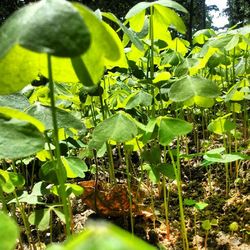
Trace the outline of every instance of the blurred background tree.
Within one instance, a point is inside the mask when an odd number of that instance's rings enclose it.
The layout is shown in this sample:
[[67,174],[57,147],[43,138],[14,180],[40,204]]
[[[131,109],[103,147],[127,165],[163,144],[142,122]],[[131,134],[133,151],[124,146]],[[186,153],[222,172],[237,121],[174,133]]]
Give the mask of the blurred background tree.
[[[210,28],[216,29],[216,27],[213,27],[212,21],[212,17],[210,13],[213,10],[218,10],[218,7],[215,5],[206,6],[206,0],[174,0],[184,6],[189,12],[188,16],[187,14],[180,13],[186,24],[187,28],[187,33],[186,37],[190,42],[194,32],[201,29]],[[101,11],[114,13],[116,16],[122,20],[130,8],[136,4],[143,1],[137,0],[119,0],[121,1],[113,0],[73,0],[82,3],[86,5],[93,10],[100,9]],[[238,23],[244,24],[249,23],[250,13],[250,0],[227,0],[227,7],[225,10],[225,15],[227,15],[229,20],[229,27],[230,27]],[[12,13],[19,8],[31,2],[35,2],[39,0],[0,0],[0,24]],[[149,0],[143,0],[146,1],[151,1]]]

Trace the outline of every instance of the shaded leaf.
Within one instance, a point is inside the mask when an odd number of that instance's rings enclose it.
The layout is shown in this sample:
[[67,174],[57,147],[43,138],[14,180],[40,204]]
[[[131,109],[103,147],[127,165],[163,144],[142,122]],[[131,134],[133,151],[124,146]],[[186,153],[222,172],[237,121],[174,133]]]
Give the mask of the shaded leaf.
[[82,18],[75,8],[69,2],[62,0],[43,0],[36,3],[25,6],[14,13],[3,25],[0,30],[0,38],[1,42],[0,51],[0,57],[2,57],[16,44],[33,51],[42,53],[46,53],[57,56],[66,57],[71,57],[79,55],[88,49],[90,42],[90,34]]

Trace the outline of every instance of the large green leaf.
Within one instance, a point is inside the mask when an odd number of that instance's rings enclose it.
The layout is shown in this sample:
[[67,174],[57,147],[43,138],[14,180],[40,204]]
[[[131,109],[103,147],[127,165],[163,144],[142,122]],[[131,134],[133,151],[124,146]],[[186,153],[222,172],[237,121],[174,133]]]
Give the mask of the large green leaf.
[[[0,90],[0,94],[9,94],[14,93],[20,90],[25,86],[29,84],[33,80],[38,76],[40,66],[44,63],[46,63],[46,58],[39,57],[39,54],[29,51],[21,47],[16,45],[2,58],[0,60],[0,73],[1,77],[0,82],[1,87]],[[40,60],[43,59],[43,61]]]
[[[51,107],[42,105],[40,103],[36,103],[28,108],[26,112],[31,116],[33,116],[44,124],[47,130],[49,130],[53,129],[52,116]],[[78,119],[70,113],[64,110],[57,108],[56,109],[57,118],[58,124],[58,128],[74,128],[80,130],[85,130],[85,127],[83,123]]]
[[0,38],[1,42],[0,51],[0,57],[3,57],[16,43],[23,47],[36,52],[45,53],[61,57],[71,57],[79,55],[86,51],[88,49],[90,42],[90,34],[82,18],[76,9],[72,5],[72,4],[64,0],[43,0],[36,3],[25,6],[14,13],[3,25],[0,30]]
[[123,112],[120,112],[116,114],[105,120],[101,123],[97,125],[93,132],[93,138],[90,144],[90,147],[99,148],[106,142],[109,140],[111,140],[122,143],[130,140],[134,138],[137,134],[137,128],[134,121],[132,117],[131,117],[127,114]]
[[35,225],[36,225],[39,230],[44,231],[49,228],[50,222],[51,213],[51,209],[47,208],[43,209],[36,210],[30,214],[29,218],[28,219],[30,224]]
[[15,249],[17,239],[18,239],[19,232],[18,227],[14,220],[8,216],[8,215],[1,211],[0,212],[0,249],[5,250],[11,250]]
[[192,131],[192,124],[180,119],[168,117],[162,117],[158,120],[160,120],[159,131],[159,142],[160,144],[165,146],[172,142],[173,139],[179,136],[184,135]]
[[184,23],[179,15],[174,11],[170,9],[160,5],[155,5],[154,16],[157,15],[159,16],[158,19],[161,22],[157,25],[164,25],[171,26],[181,33],[185,33],[186,32],[186,28]]
[[128,19],[136,15],[142,11],[150,7],[150,6],[159,5],[164,6],[170,8],[177,9],[175,10],[181,11],[185,13],[187,13],[187,10],[179,4],[177,2],[170,0],[158,0],[160,1],[150,2],[141,2],[137,4],[129,10],[130,11],[126,14],[125,18]]
[[62,246],[57,245],[53,245],[47,248],[49,250],[75,250],[79,249],[84,250],[100,250],[104,249],[113,250],[154,250],[155,248],[138,238],[130,234],[124,230],[114,225],[103,222],[99,222],[95,223],[93,222],[80,234],[79,234],[65,242]]
[[10,159],[26,157],[35,153],[42,150],[44,146],[44,139],[42,133],[33,125],[31,123],[15,119],[7,119],[3,117],[0,117],[0,159],[6,158],[10,158]]
[[153,99],[151,95],[143,91],[139,91],[139,92],[134,93],[129,96],[126,105],[126,109],[131,109],[140,105],[145,106],[150,106],[152,102],[152,98]]
[[213,98],[217,97],[220,93],[218,86],[213,82],[210,80],[204,78],[198,77],[194,77],[186,76],[186,77],[176,81],[171,87],[169,92],[169,96],[173,101],[180,102],[187,100],[193,97],[198,96],[204,97]]
[[20,110],[24,110],[29,107],[30,104],[29,101],[26,96],[23,95],[19,93],[14,93],[16,94],[6,95],[0,95],[0,106],[4,106]]
[[126,27],[113,13],[107,13],[103,12],[102,15],[115,23],[120,26],[121,30],[127,35],[130,40],[135,46],[135,47],[141,51],[145,50],[144,49],[144,46],[142,41],[139,38],[136,33]]
[[80,14],[83,18],[85,22],[91,33],[91,42],[89,50],[83,55],[79,58],[72,59],[72,63],[75,70],[79,79],[84,85],[89,86],[98,83],[103,74],[105,67],[113,66],[121,63],[123,67],[127,67],[126,62],[122,44],[118,36],[114,30],[110,26],[103,22],[98,19],[96,15],[87,8],[75,2],[74,5],[78,10]]
[[45,126],[37,119],[23,112],[16,109],[11,108],[7,107],[1,107],[0,105],[0,114],[1,114],[6,117],[18,119],[19,120],[28,122],[35,126],[40,132],[44,132],[45,128]]
[[67,173],[67,177],[70,178],[74,178],[79,177],[83,178],[85,177],[85,173],[84,172],[88,171],[88,168],[85,162],[82,160],[76,157],[62,157],[62,162],[65,168]]
[[236,128],[235,123],[226,118],[232,114],[228,114],[222,117],[219,117],[209,123],[208,128],[208,130],[214,133],[221,135],[227,133],[228,133],[232,130]]

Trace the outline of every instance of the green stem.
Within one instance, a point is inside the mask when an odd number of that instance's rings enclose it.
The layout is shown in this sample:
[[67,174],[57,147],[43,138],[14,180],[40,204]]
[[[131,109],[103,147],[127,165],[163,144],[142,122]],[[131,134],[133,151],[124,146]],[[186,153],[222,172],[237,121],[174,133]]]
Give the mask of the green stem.
[[0,200],[2,204],[2,210],[7,213],[8,213],[7,208],[7,207],[4,195],[1,186],[0,188]]
[[[169,189],[167,193],[166,186],[166,179],[164,175],[163,174],[163,179],[162,184],[163,188],[164,202],[165,216],[165,220],[167,232],[166,232],[167,234],[167,238],[169,238],[169,220],[168,216],[169,212],[168,210],[169,198]],[[166,163],[166,146],[164,146],[164,163]]]
[[113,160],[112,149],[109,143],[107,141],[106,145],[108,153],[109,162],[110,166],[109,168],[110,172],[110,183],[112,184],[116,184],[115,173],[114,162]]
[[177,138],[177,157],[176,162],[175,162],[171,148],[168,145],[168,149],[169,155],[171,159],[174,170],[177,183],[178,194],[179,202],[180,216],[181,222],[180,220],[181,226],[182,235],[183,241],[183,249],[189,250],[189,245],[187,235],[185,223],[185,219],[183,205],[182,195],[181,180],[180,161],[179,153],[180,155],[179,149],[180,145],[179,144],[179,138]]
[[16,202],[18,209],[19,207],[20,212],[24,225],[28,240],[30,246],[31,248],[31,244],[33,245],[31,241],[32,238],[31,237],[30,225],[29,224],[28,219],[25,213],[23,206],[19,201],[16,191],[14,190],[13,192]]
[[50,95],[51,107],[52,117],[54,132],[54,138],[56,162],[52,161],[55,165],[56,172],[59,183],[59,193],[62,200],[63,205],[63,209],[65,217],[66,227],[66,233],[68,237],[71,233],[70,231],[70,227],[71,221],[70,223],[69,205],[67,202],[66,188],[64,183],[65,181],[64,174],[65,170],[63,166],[61,161],[61,157],[59,141],[58,129],[56,113],[55,101],[54,92],[54,85],[53,81],[52,66],[51,57],[52,56],[48,55],[48,69],[49,81]]
[[127,181],[129,196],[130,213],[131,230],[132,235],[134,235],[134,224],[133,217],[132,204],[131,187],[131,178],[129,164],[129,159],[127,150],[125,150],[125,155],[126,169],[127,177]]
[[154,7],[152,6],[150,6],[150,39],[151,43],[150,48],[150,71],[151,89],[151,94],[153,98],[152,109],[152,117],[155,117],[155,103],[154,96],[155,98],[154,89],[154,85],[153,87],[152,82],[154,78],[154,30],[153,23]]

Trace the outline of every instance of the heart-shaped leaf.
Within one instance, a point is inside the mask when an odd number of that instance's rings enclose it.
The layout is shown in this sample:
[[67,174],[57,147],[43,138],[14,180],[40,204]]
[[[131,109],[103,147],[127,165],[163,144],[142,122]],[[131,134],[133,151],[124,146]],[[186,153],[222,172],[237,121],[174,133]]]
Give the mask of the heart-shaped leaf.
[[172,140],[178,136],[185,135],[190,132],[192,131],[192,124],[180,119],[168,117],[162,117],[160,118],[159,133],[159,142],[160,144],[165,146],[172,142]]
[[14,13],[3,25],[0,30],[0,38],[1,42],[0,51],[0,57],[3,57],[16,43],[23,47],[36,52],[45,53],[61,57],[70,57],[77,56],[85,52],[88,48],[90,44],[90,33],[78,11],[72,6],[72,4],[64,0],[43,0],[36,3],[25,6]]
[[85,177],[85,173],[88,169],[88,168],[85,162],[82,160],[76,157],[62,157],[62,162],[65,168],[67,173],[67,177],[70,178],[74,178],[79,177],[83,178]]
[[[36,103],[28,108],[26,112],[31,116],[32,116],[39,120],[45,125],[47,131],[53,129],[52,116],[51,108],[48,106],[41,105],[40,103]],[[85,130],[85,127],[83,123],[78,119],[70,113],[64,110],[57,108],[56,109],[58,125],[58,128],[74,128],[80,130]]]
[[1,211],[0,212],[0,249],[8,250],[12,250],[15,249],[17,239],[18,239],[19,232],[18,227],[14,220],[8,216],[8,215]]
[[12,159],[25,157],[33,154],[37,152],[42,150],[44,146],[44,141],[43,134],[31,123],[15,119],[6,119],[2,117],[0,119],[0,159],[7,158]]
[[126,107],[126,109],[131,109],[136,107],[140,105],[145,106],[150,106],[152,102],[152,98],[153,99],[151,95],[143,91],[139,91],[139,92],[134,93],[129,96],[127,100]]
[[180,102],[187,100],[193,97],[198,96],[204,97],[213,98],[217,97],[220,93],[218,86],[213,82],[207,79],[199,77],[193,77],[188,76],[176,81],[171,87],[169,92],[169,96],[173,101]]
[[182,12],[187,13],[187,10],[182,6],[176,2],[171,0],[158,0],[160,1],[148,2],[141,2],[137,4],[129,10],[130,11],[126,14],[125,18],[128,19],[136,15],[142,11],[150,7],[150,6],[159,5],[166,7],[175,9]]
[[131,116],[123,112],[118,112],[118,113],[105,120],[101,123],[97,125],[93,132],[93,138],[91,142],[90,143],[90,147],[96,148],[96,147],[100,148],[103,144],[104,143],[110,140],[111,140],[122,143],[130,140],[134,138],[137,134],[137,128],[133,119]]

